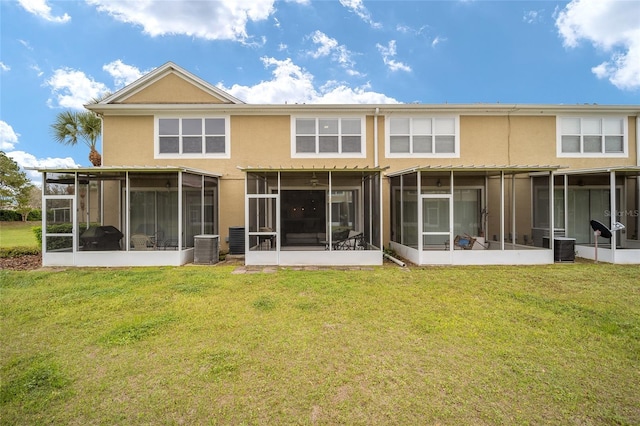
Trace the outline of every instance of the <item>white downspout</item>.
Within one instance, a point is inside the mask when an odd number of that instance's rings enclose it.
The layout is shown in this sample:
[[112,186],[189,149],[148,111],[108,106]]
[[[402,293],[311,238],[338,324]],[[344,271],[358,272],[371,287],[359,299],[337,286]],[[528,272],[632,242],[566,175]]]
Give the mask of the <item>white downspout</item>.
[[610,173],[610,205],[611,217],[609,225],[612,234],[611,239],[611,262],[615,264],[615,260],[617,241],[617,235],[618,231],[614,230],[614,225],[617,221],[616,196],[616,173],[613,169]]
[[504,251],[505,247],[504,240],[504,234],[505,216],[504,212],[505,202],[505,193],[504,170],[501,170],[500,175],[500,251]]
[[379,167],[379,161],[378,156],[379,158],[378,150],[379,146],[378,139],[378,123],[379,107],[375,107],[374,120],[374,167]]
[[516,231],[517,233],[516,218],[516,176],[514,172],[511,177],[511,201],[512,205],[511,218],[512,222],[511,231],[511,237],[512,249],[515,249],[515,245],[517,244]]
[[[423,252],[423,244],[424,240],[423,233],[424,231],[423,226],[424,222],[423,215],[423,201],[421,188],[422,172],[421,170],[417,170],[417,196],[418,204],[417,202],[418,218],[418,250],[420,254],[420,259]],[[422,264],[422,258],[421,261]]]
[[637,115],[636,118],[636,165],[640,166],[640,115]]

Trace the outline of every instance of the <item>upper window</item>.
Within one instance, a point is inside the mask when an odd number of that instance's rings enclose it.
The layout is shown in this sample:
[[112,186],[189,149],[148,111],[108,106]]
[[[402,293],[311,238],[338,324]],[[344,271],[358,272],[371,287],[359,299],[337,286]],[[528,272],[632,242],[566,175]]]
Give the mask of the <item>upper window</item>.
[[189,117],[177,118],[161,117],[156,119],[156,156],[161,157],[176,157],[185,158],[218,157],[229,158],[229,143],[227,118],[221,117],[209,117],[203,118]]
[[292,152],[292,157],[364,157],[365,153],[363,143],[364,139],[363,118],[307,118],[299,117],[292,120],[293,129]]
[[421,117],[389,117],[386,126],[386,157],[459,157],[459,126],[457,117]]
[[585,156],[599,157],[604,156],[622,156],[627,154],[627,131],[626,120],[620,117],[558,117],[558,156],[564,157]]

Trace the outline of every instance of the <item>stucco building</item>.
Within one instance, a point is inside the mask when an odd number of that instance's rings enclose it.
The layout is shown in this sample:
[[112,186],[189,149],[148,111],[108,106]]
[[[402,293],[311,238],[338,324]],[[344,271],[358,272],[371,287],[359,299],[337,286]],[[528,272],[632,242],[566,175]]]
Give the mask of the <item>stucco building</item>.
[[[383,105],[254,105],[244,103],[176,65],[167,63],[102,101],[86,107],[103,118],[102,168],[44,169],[43,265],[178,265],[198,260],[211,245],[243,254],[247,264],[298,265],[382,264],[384,247],[417,264],[537,264],[558,262],[558,245],[569,241],[577,256],[621,263],[640,263],[638,203],[640,197],[639,106],[470,104],[462,105],[387,104]],[[598,220],[610,229],[624,225],[609,238],[596,237],[590,220]]]

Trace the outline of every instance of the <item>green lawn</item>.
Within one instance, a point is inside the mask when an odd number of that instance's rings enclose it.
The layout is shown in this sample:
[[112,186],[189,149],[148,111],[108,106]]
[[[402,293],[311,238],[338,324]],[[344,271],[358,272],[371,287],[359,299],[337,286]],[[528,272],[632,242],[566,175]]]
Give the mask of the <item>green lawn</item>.
[[640,266],[579,263],[532,267],[445,267],[401,269],[392,265],[364,270],[277,270],[273,273],[235,274],[233,265],[154,268],[41,270],[26,272],[0,271],[0,423],[5,424],[221,424],[238,425],[335,424],[468,425],[523,424],[640,425]]
[[2,221],[0,224],[0,248],[6,248],[18,246],[33,247],[39,245],[35,236],[32,230],[33,227],[40,226],[42,222],[10,222]]

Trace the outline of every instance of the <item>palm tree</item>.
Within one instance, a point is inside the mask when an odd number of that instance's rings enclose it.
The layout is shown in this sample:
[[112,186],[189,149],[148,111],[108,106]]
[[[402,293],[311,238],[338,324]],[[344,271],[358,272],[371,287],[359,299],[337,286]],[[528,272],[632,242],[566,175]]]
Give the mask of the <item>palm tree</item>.
[[[101,166],[101,156],[96,149],[96,143],[101,134],[101,119],[94,113],[90,111],[75,112],[73,111],[65,111],[57,114],[55,123],[51,125],[52,133],[54,140],[65,145],[75,146],[80,140],[88,146],[90,150],[89,159],[93,166]],[[96,103],[110,95],[107,93],[100,97],[93,99],[91,103]]]

